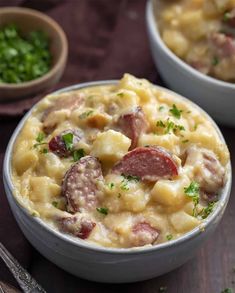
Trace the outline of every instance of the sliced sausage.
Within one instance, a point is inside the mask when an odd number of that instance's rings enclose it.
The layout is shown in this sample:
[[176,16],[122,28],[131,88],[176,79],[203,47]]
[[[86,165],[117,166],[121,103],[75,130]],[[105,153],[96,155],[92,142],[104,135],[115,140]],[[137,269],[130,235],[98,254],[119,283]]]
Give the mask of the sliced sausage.
[[99,195],[100,191],[99,187],[98,182],[103,180],[103,177],[100,163],[95,157],[89,156],[85,156],[75,163],[71,167],[66,173],[63,180],[62,185],[62,194],[67,200],[67,207],[68,211],[74,213],[80,211],[84,209],[92,209],[96,207],[98,202],[97,196]]
[[63,218],[58,220],[60,230],[63,232],[71,234],[82,239],[87,239],[95,226],[96,226],[96,223],[88,219],[83,219],[85,218],[77,219],[79,218],[75,216],[73,217],[69,217]]
[[161,178],[169,179],[174,176],[178,175],[178,169],[177,165],[171,155],[164,149],[160,147],[139,147],[129,152],[114,166],[112,170],[114,173],[118,173],[127,175],[136,176],[143,180],[152,181],[152,182],[156,181]]
[[71,93],[71,95],[66,96],[62,97],[55,101],[54,105],[48,108],[44,113],[42,117],[43,127],[45,132],[48,133],[52,132],[56,126],[56,122],[54,121],[53,116],[54,112],[64,109],[72,111],[76,108],[80,107],[83,104],[84,100],[84,96],[81,94]]
[[235,39],[231,36],[227,35],[223,33],[213,33],[210,38],[210,43],[212,47],[212,48],[218,56],[225,57],[230,57],[234,55],[235,53]]
[[65,140],[64,142],[63,136],[69,133],[71,133],[73,136],[73,145],[79,142],[82,136],[82,132],[77,130],[66,130],[54,137],[49,141],[49,150],[54,153],[60,157],[67,157],[71,154],[73,150],[71,148],[67,148],[66,145]]
[[130,138],[132,142],[130,147],[129,150],[136,148],[140,134],[146,131],[148,127],[148,123],[142,110],[141,107],[137,107],[131,112],[127,113],[120,116],[117,122],[117,126],[121,131],[123,134]]
[[159,235],[160,234],[158,230],[152,227],[149,223],[145,222],[138,222],[132,229],[132,237],[131,241],[134,247],[135,246],[143,246],[149,244],[153,244],[157,239]]
[[203,197],[208,199],[208,201],[213,201],[216,195],[219,191],[224,185],[225,169],[221,164],[214,153],[214,152],[204,149],[193,146],[187,150],[187,156],[185,164],[191,166],[193,166],[194,170],[194,180],[200,185],[201,193],[204,194]]

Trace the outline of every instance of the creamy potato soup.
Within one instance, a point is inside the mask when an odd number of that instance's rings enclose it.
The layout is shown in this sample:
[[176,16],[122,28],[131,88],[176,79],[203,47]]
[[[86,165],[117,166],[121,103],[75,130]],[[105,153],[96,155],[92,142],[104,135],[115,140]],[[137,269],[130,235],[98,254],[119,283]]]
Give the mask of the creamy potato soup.
[[191,103],[163,89],[159,89],[145,80],[126,74],[117,84],[92,87],[45,97],[35,108],[25,123],[15,143],[12,161],[12,177],[15,188],[15,195],[20,204],[29,210],[31,214],[44,220],[47,224],[63,233],[106,247],[126,248],[157,244],[173,240],[200,225],[212,213],[219,201],[221,190],[226,182],[229,153],[213,125],[206,115]]
[[228,82],[235,82],[235,0],[159,0],[155,1],[157,18],[162,38],[166,45],[179,57],[196,69],[203,73]]

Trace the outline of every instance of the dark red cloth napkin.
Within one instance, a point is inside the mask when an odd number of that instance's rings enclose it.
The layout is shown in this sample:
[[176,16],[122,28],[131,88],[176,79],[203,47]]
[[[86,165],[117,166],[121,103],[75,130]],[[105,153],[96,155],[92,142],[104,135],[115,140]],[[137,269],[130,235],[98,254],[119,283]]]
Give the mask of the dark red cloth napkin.
[[[69,44],[69,54],[68,63],[64,75],[61,80],[53,89],[60,88],[67,85],[88,81],[97,80],[119,78],[126,72],[132,73],[140,77],[147,77],[152,81],[156,81],[156,73],[150,56],[147,37],[145,30],[145,0],[128,1],[124,0],[121,1],[113,0],[28,0],[24,1],[16,0],[0,0],[0,6],[15,5],[37,9],[48,14],[56,20],[63,28],[68,38]],[[44,95],[43,94],[15,102],[0,104],[0,117],[6,117],[21,116],[36,102]]]

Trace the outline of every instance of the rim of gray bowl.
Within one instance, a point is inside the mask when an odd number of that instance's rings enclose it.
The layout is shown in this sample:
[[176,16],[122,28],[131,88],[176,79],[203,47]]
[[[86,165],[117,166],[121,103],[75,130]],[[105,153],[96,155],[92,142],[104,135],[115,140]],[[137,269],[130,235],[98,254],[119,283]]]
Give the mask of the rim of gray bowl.
[[172,52],[165,44],[162,39],[160,35],[156,18],[154,12],[153,4],[153,0],[148,0],[147,4],[146,5],[146,20],[151,36],[157,45],[168,57],[170,59],[174,62],[178,64],[178,66],[183,68],[186,71],[193,75],[200,80],[205,81],[209,83],[213,86],[221,86],[227,89],[233,89],[235,92],[235,83],[228,82],[220,80],[210,76],[206,75],[195,69],[189,65]]
[[[9,141],[6,151],[3,164],[3,177],[6,184],[10,191],[10,193],[6,193],[9,202],[15,202],[17,205],[25,215],[38,224],[44,229],[51,233],[56,237],[60,239],[68,242],[72,245],[85,249],[89,249],[93,251],[114,254],[131,254],[148,253],[155,251],[166,249],[170,247],[179,245],[184,242],[196,237],[201,233],[203,233],[202,228],[205,229],[216,220],[225,209],[229,199],[230,195],[232,179],[231,165],[231,161],[229,161],[227,170],[228,172],[227,180],[226,184],[222,190],[220,200],[215,210],[208,218],[203,221],[203,224],[186,233],[177,239],[151,246],[144,247],[124,248],[114,248],[104,247],[64,234],[54,229],[48,225],[43,220],[38,217],[33,217],[26,208],[22,207],[13,194],[14,187],[11,178],[11,157],[14,144],[16,139],[24,124],[35,108],[41,100],[33,106],[25,115],[21,120],[14,131]],[[65,87],[48,95],[55,95],[60,93],[67,92],[84,88],[105,85],[117,84],[118,80],[106,80],[102,81],[88,82]],[[186,98],[168,89],[155,85],[159,89],[174,95],[186,101],[198,109],[211,121],[218,133],[222,141],[226,143],[224,138],[220,130],[212,118],[201,108]]]

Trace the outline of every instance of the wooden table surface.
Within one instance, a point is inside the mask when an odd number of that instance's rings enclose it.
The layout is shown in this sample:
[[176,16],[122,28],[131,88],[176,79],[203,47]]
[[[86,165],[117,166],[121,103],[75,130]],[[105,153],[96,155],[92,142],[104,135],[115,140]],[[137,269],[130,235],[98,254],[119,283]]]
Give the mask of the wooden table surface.
[[[2,182],[0,182],[0,240],[4,242],[13,254],[25,265],[28,270],[48,292],[83,293],[113,293],[118,292],[153,293],[162,292],[158,289],[166,286],[168,293],[219,293],[226,288],[235,288],[235,196],[235,187],[233,183],[230,201],[222,221],[213,236],[205,243],[192,260],[181,267],[167,274],[154,279],[138,283],[117,285],[95,283],[77,278],[61,270],[43,257],[29,245],[20,232],[9,210],[3,189]],[[96,70],[96,74],[83,64],[81,68],[82,74],[78,75],[77,82],[91,79],[100,79],[110,77],[120,77],[121,72],[130,72],[147,78],[159,84],[160,80],[151,59],[148,47],[146,33],[144,27],[144,12],[145,0],[130,1],[122,0],[118,5],[116,1],[98,0],[100,2],[119,6],[119,20],[115,28],[115,40],[109,44],[109,53],[106,57],[107,63],[101,62]],[[1,120],[0,132],[1,136],[0,151],[1,167],[8,140],[19,119],[13,118],[9,120]],[[64,7],[54,11],[54,6],[49,6],[49,11],[43,10],[61,22],[65,21],[60,15],[58,11],[69,9],[67,3],[83,7],[82,14],[86,2],[93,6],[95,1],[68,1],[63,0]],[[233,170],[235,166],[235,129],[227,127],[221,127],[231,153]],[[16,287],[16,283],[0,260],[0,279]],[[71,74],[70,68],[74,67],[74,61],[70,58],[62,84],[75,83],[74,74]],[[133,22],[128,22],[120,13],[120,8],[130,11],[129,17]],[[132,54],[127,59],[128,44],[138,52]],[[11,4],[30,3],[30,1],[19,1],[15,0]],[[143,61],[137,66],[139,56],[143,56]],[[56,0],[42,1],[43,2],[60,3]],[[74,50],[70,44],[70,53],[74,55]],[[124,41],[120,43],[116,40],[124,37]],[[33,1],[34,6],[42,0]],[[135,20],[135,26],[131,25]],[[64,29],[68,28],[64,23]],[[138,35],[132,35],[138,31]],[[120,46],[117,53],[117,46]],[[3,1],[7,6],[7,1]],[[121,64],[120,59],[124,60]]]

